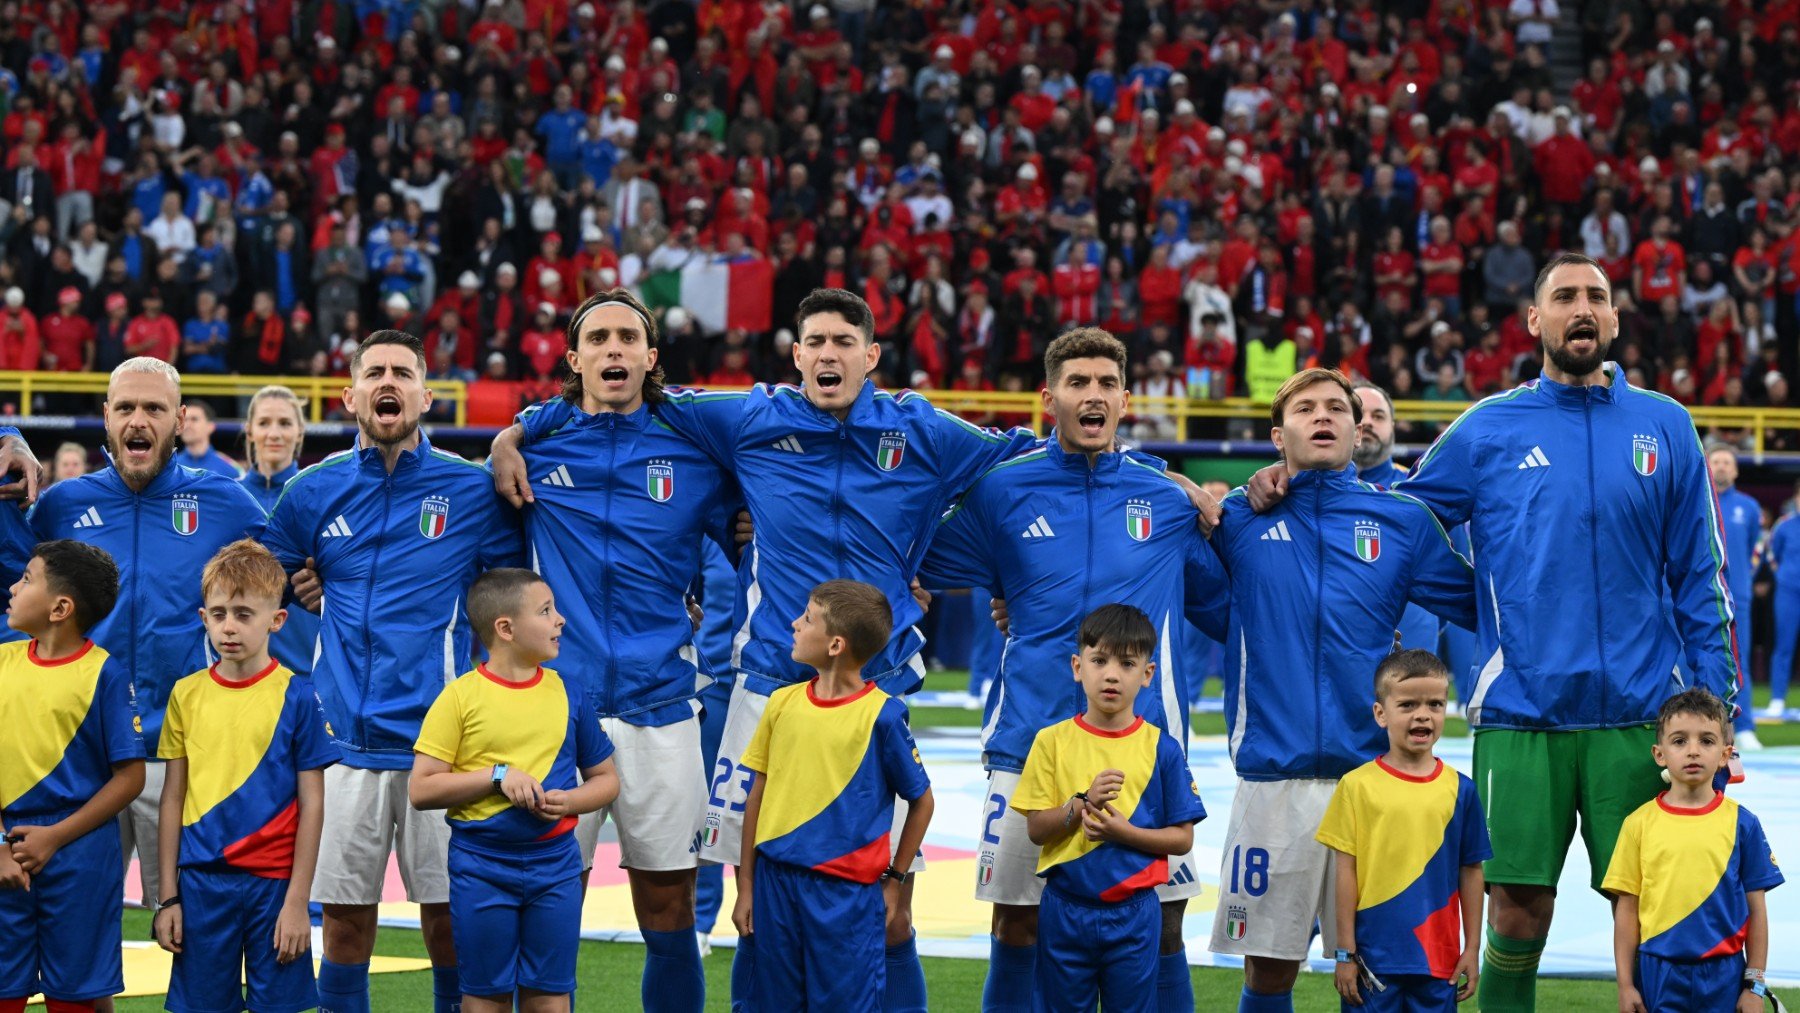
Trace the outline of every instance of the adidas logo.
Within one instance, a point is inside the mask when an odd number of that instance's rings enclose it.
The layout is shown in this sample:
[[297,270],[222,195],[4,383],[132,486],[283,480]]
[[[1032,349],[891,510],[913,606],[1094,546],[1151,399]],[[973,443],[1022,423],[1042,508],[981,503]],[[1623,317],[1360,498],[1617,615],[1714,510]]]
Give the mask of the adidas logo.
[[1195,878],[1195,874],[1186,862],[1183,861],[1176,865],[1166,885],[1172,887],[1193,882]]
[[339,514],[320,536],[321,538],[348,537],[352,535],[353,531],[343,516]]
[[1054,533],[1046,518],[1040,515],[1034,521],[1025,531],[1021,537],[1025,539],[1039,539],[1053,537]]
[[1293,541],[1286,523],[1282,520],[1267,530],[1261,535],[1259,540],[1268,540],[1288,542]]
[[805,454],[804,448],[797,437],[790,435],[772,444],[773,449],[800,454]]
[[73,529],[83,529],[103,526],[104,522],[95,507],[90,506],[73,525]]
[[541,480],[541,484],[564,488],[574,488],[574,483],[565,465],[559,465]]
[[1518,470],[1542,467],[1548,467],[1550,462],[1540,447],[1534,446],[1531,451],[1517,467]]

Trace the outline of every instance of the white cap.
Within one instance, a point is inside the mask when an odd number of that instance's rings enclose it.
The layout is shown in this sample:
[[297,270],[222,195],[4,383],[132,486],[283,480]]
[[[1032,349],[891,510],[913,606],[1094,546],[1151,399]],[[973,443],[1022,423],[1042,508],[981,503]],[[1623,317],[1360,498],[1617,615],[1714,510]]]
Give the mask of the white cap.
[[1658,162],[1654,156],[1647,155],[1639,162],[1639,170],[1641,173],[1646,172],[1657,172],[1661,170]]
[[830,14],[829,10],[822,4],[814,4],[810,10],[810,19],[828,18]]
[[622,57],[616,54],[609,56],[605,63],[606,69],[612,71],[622,71],[626,69],[626,64]]
[[1712,30],[1714,26],[1710,19],[1702,17],[1695,22],[1694,28],[1695,32],[1706,31]]
[[1109,134],[1115,132],[1115,125],[1112,119],[1108,116],[1101,116],[1095,122],[1093,128],[1096,133]]
[[1384,118],[1390,117],[1389,111],[1385,105],[1376,104],[1371,106],[1368,111],[1368,115],[1373,118],[1378,116]]
[[1020,167],[1017,173],[1019,179],[1027,181],[1035,181],[1038,177],[1038,171],[1035,164],[1027,162]]
[[411,307],[410,301],[403,293],[395,292],[386,299],[384,305],[389,309],[396,309],[402,311],[408,311]]
[[1430,335],[1433,337],[1449,332],[1452,326],[1447,322],[1441,320],[1434,323],[1430,329]]
[[1564,105],[1559,105],[1554,108],[1552,112],[1553,118],[1568,119],[1572,118],[1572,113],[1568,106]]
[[[1228,173],[1235,175],[1239,174],[1243,167],[1243,159],[1235,154],[1227,157],[1224,163],[1224,167]],[[1197,216],[1191,220],[1191,223],[1197,225],[1201,223]]]
[[600,284],[605,287],[612,287],[617,284],[618,276],[617,270],[611,267],[603,267],[597,273],[597,277]]
[[1409,118],[1409,123],[1413,125],[1429,125],[1429,120],[1428,116],[1422,113],[1415,113]]
[[516,266],[510,262],[503,262],[496,270],[496,275],[510,275],[516,277],[518,273]]
[[663,37],[657,36],[651,40],[650,47],[653,52],[664,54],[668,52],[669,47],[667,42]]
[[1239,139],[1230,141],[1226,147],[1227,152],[1231,155],[1242,157],[1247,155],[1247,146],[1243,140]]
[[1207,136],[1209,140],[1224,140],[1227,135],[1222,127],[1214,126],[1207,131]]
[[880,145],[879,141],[873,138],[866,138],[859,144],[859,151],[864,155],[878,155],[880,150]]
[[1657,49],[1659,53],[1675,52],[1677,48],[1673,42],[1665,39],[1658,44]]
[[546,287],[553,284],[560,284],[561,280],[560,273],[554,269],[550,268],[545,268],[540,273],[538,277],[538,283],[540,287]]
[[584,243],[601,242],[604,238],[604,233],[600,227],[596,225],[591,224],[584,227],[582,235],[582,239]]
[[1320,87],[1320,94],[1328,96],[1336,96],[1340,94],[1339,88],[1332,81],[1327,81]]
[[576,7],[575,13],[579,17],[586,17],[590,18],[596,16],[596,10],[592,3],[584,2]]
[[1021,68],[1020,72],[1021,78],[1030,77],[1041,78],[1042,74],[1038,67],[1034,65],[1028,64]]
[[556,314],[556,307],[551,303],[546,301],[539,304],[536,309],[537,313],[547,314],[554,318]]
[[242,127],[235,122],[227,122],[222,128],[224,133],[228,136],[236,137],[242,135],[243,131]]
[[1185,98],[1176,103],[1174,111],[1177,116],[1195,114],[1195,108],[1193,103]]
[[678,330],[686,326],[690,318],[688,313],[682,307],[676,306],[666,310],[664,317],[664,325],[669,330]]
[[492,365],[498,364],[504,366],[508,360],[504,352],[496,351],[489,354],[486,360],[487,364]]
[[1170,75],[1167,83],[1172,87],[1176,85],[1184,85],[1188,84],[1188,78],[1184,73],[1177,71]]
[[946,44],[940,44],[934,51],[934,58],[939,59],[947,59],[954,58],[955,52],[953,48]]
[[773,344],[778,347],[785,344],[790,346],[795,343],[796,339],[794,332],[790,329],[786,328],[781,328],[776,331],[773,337]]
[[461,288],[475,288],[479,287],[479,277],[473,270],[465,270],[460,275],[458,279],[458,286]]
[[1313,329],[1309,326],[1303,325],[1296,328],[1295,335],[1297,337],[1303,334],[1311,339],[1314,335]]
[[706,207],[706,203],[704,199],[699,197],[690,197],[684,206],[684,210],[699,210],[704,211]]
[[7,289],[4,297],[6,305],[10,308],[16,309],[22,306],[24,301],[24,294],[21,288],[15,286]]

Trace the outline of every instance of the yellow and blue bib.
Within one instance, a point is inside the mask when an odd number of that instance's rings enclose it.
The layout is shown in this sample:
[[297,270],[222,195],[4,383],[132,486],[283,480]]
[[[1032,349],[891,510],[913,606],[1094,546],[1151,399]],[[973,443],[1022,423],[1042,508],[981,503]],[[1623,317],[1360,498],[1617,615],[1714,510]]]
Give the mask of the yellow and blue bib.
[[129,673],[102,648],[89,641],[74,655],[54,661],[39,660],[35,641],[17,641],[0,645],[0,765],[0,809],[8,817],[59,813],[76,809],[91,799],[111,778],[113,764],[146,756]]

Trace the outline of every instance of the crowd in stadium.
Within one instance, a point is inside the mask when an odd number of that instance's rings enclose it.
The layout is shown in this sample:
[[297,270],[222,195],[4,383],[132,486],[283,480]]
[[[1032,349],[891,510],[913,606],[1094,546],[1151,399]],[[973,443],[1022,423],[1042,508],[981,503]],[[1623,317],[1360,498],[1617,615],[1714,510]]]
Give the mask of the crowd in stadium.
[[1579,5],[1579,81],[1555,80],[1556,0],[1363,2],[920,2],[725,0],[561,4],[542,0],[201,3],[27,0],[0,8],[0,292],[0,369],[109,370],[129,355],[154,354],[189,372],[340,374],[359,335],[389,323],[425,336],[435,377],[549,380],[563,367],[561,325],[590,292],[704,264],[769,263],[723,319],[663,306],[669,379],[723,385],[788,378],[793,308],[817,285],[851,288],[875,307],[888,384],[1020,389],[1037,383],[1047,342],[1070,325],[1098,324],[1129,339],[1141,392],[1271,395],[1297,365],[1332,365],[1408,397],[1464,401],[1536,375],[1541,357],[1523,324],[1522,300],[1535,269],[1555,250],[1581,250],[1606,264],[1623,317],[1621,359],[1634,379],[1692,404],[1788,404],[1795,356],[1800,138],[1800,8],[1796,4],[1617,2]]

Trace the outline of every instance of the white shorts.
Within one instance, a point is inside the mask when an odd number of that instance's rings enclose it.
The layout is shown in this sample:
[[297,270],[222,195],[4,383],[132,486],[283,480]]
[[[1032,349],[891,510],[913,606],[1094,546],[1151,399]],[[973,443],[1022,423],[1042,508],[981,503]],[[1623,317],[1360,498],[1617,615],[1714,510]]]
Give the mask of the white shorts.
[[145,787],[117,817],[121,838],[122,852],[127,874],[134,849],[139,856],[139,880],[142,890],[141,899],[144,907],[153,908],[160,900],[159,827],[160,805],[166,770],[164,762],[145,762]]
[[1313,928],[1317,922],[1325,954],[1336,949],[1335,898],[1335,863],[1331,851],[1314,838],[1338,781],[1331,779],[1298,779],[1271,782],[1239,781],[1233,801],[1220,872],[1219,897],[1210,949],[1214,952],[1298,961],[1306,958]]
[[619,795],[608,808],[581,816],[575,832],[582,852],[584,868],[592,868],[601,828],[610,816],[617,829],[620,849],[620,868],[648,871],[676,871],[696,868],[696,836],[704,816],[707,786],[701,749],[699,718],[694,717],[661,727],[637,727],[617,718],[601,718],[601,727],[615,747],[613,758],[620,781]]
[[[741,678],[734,684],[714,768],[709,772],[705,813],[698,837],[700,862],[736,866],[741,860],[743,813],[756,772],[744,767],[738,762],[748,747],[768,704],[769,696],[748,690]],[[900,831],[909,808],[905,800],[896,797],[889,849],[897,849]],[[915,857],[908,871],[924,871],[925,861],[922,853]]]
[[[1030,841],[1025,816],[1009,807],[1021,777],[1018,772],[990,771],[980,831],[975,896],[979,902],[1017,906],[1039,906],[1044,882],[1036,873],[1041,849]],[[1202,893],[1195,855],[1191,849],[1186,856],[1169,856],[1170,880],[1156,888],[1159,903],[1190,899]]]
[[450,830],[442,811],[421,812],[411,807],[407,790],[409,770],[365,770],[336,763],[324,770],[323,827],[311,899],[322,904],[367,905],[381,902],[390,851],[396,854],[407,900],[422,904],[448,903],[447,865]]

